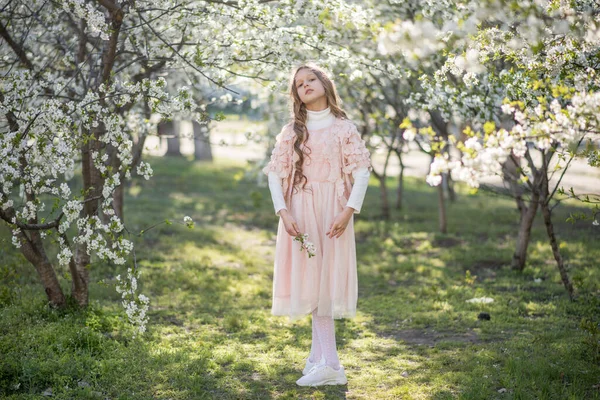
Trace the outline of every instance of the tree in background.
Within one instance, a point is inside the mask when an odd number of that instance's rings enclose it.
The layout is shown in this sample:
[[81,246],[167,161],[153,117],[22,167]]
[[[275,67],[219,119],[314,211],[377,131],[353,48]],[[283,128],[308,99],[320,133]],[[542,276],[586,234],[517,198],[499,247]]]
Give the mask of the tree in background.
[[[564,285],[572,298],[574,291],[560,252],[552,221],[553,198],[560,190],[561,180],[574,157],[586,157],[590,166],[597,166],[599,130],[598,64],[600,52],[600,10],[594,2],[585,1],[540,3],[531,1],[517,3],[499,0],[482,2],[465,2],[458,5],[440,3],[435,6],[445,20],[442,26],[430,23],[425,14],[418,24],[427,24],[446,51],[446,61],[435,74],[421,77],[427,96],[415,100],[442,110],[446,118],[452,118],[465,125],[464,138],[456,145],[463,151],[460,160],[453,160],[439,151],[432,164],[428,182],[434,185],[441,183],[441,173],[451,171],[454,177],[476,187],[484,176],[518,174],[519,186],[516,197],[521,213],[521,227],[512,266],[518,269],[524,268],[530,226],[539,205],[542,212],[550,244]],[[402,46],[406,38],[406,28],[400,24],[391,30],[387,39]],[[422,132],[406,120],[406,128],[415,136]],[[523,192],[530,196],[527,204],[522,197]],[[551,182],[555,174],[559,174],[556,183]]]

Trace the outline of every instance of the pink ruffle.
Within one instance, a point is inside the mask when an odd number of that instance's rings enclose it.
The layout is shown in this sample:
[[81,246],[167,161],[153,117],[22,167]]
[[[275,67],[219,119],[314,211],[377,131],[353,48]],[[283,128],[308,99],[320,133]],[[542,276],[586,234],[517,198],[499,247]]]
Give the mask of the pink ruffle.
[[353,122],[348,121],[344,125],[345,129],[340,132],[342,145],[343,161],[342,169],[345,174],[351,174],[354,170],[365,167],[370,171],[372,171],[372,166],[369,152],[364,141],[361,137],[356,127]]
[[286,178],[290,173],[292,169],[293,151],[293,142],[295,137],[295,133],[292,128],[292,124],[288,124],[283,127],[281,132],[276,137],[276,143],[269,162],[262,170],[263,174],[267,174],[273,170],[280,178]]
[[[327,181],[335,182],[338,200],[343,208],[346,204],[353,185],[352,171],[364,167],[372,171],[370,155],[365,142],[361,137],[355,125],[351,120],[336,118],[325,144],[329,151],[324,153],[330,167],[330,174]],[[297,159],[297,155],[294,151],[293,146],[295,135],[292,123],[288,123],[276,137],[276,143],[269,162],[262,170],[266,175],[273,170],[282,179],[285,204],[289,204],[292,186],[292,175],[295,171],[294,163]]]

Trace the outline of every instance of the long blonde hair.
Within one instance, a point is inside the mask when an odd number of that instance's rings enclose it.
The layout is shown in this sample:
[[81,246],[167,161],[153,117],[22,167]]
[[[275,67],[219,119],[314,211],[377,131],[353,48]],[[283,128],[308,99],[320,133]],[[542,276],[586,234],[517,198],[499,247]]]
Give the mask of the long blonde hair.
[[[294,130],[296,137],[294,143],[294,149],[299,156],[296,166],[296,173],[293,179],[293,185],[295,189],[303,180],[302,190],[306,187],[307,179],[302,171],[302,167],[304,160],[305,153],[300,146],[308,139],[309,135],[306,124],[308,113],[305,105],[301,100],[295,83],[295,79],[298,72],[303,69],[308,69],[315,74],[323,86],[328,105],[332,114],[337,118],[347,118],[347,113],[337,104],[341,104],[341,100],[338,95],[335,85],[323,69],[314,63],[310,62],[295,67],[291,75],[289,88],[290,98],[290,112]],[[310,148],[309,151],[306,155],[310,154]]]

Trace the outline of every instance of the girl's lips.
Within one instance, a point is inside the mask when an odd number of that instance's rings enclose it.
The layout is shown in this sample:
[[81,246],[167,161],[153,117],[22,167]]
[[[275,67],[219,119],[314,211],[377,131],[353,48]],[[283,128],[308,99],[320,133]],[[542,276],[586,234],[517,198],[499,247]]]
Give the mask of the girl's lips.
[[312,89],[308,89],[310,90],[307,90],[306,94],[308,94],[314,91]]

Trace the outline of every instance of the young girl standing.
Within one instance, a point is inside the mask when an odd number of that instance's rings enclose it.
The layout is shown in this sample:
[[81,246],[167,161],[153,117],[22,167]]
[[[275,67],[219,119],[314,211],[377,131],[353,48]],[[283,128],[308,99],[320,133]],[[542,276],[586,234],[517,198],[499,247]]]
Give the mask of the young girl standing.
[[[312,313],[312,345],[302,376],[296,383],[301,386],[314,386],[330,384],[347,384],[344,368],[340,364],[336,348],[334,319],[354,317],[356,313],[357,293],[357,269],[353,215],[360,212],[368,184],[371,168],[370,155],[356,127],[339,105],[340,101],[334,84],[322,69],[310,62],[295,68],[290,78],[291,115],[292,121],[285,125],[278,136],[270,161],[263,171],[268,176],[269,186],[276,214],[280,216],[275,253],[272,315],[288,315],[292,321]],[[293,239],[306,233],[315,248],[315,255],[311,257],[301,249],[301,243]]]

